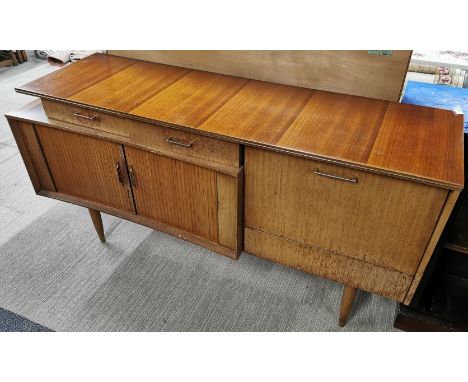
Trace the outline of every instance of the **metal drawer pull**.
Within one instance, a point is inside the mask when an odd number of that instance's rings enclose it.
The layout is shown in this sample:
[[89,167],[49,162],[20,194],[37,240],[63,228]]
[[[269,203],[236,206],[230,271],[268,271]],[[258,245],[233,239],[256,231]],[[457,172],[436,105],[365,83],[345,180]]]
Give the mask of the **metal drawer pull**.
[[98,120],[98,117],[96,116],[89,116],[81,114],[77,112],[74,112],[73,115],[79,118],[81,118],[89,120]]
[[132,186],[135,187],[137,186],[137,181],[135,172],[133,166],[130,165],[129,168],[129,175],[130,181]]
[[193,146],[193,142],[185,143],[175,138],[171,137],[170,137],[166,139],[166,142],[172,144],[180,146],[187,148],[191,148]]
[[116,178],[119,183],[123,184],[122,176],[119,162],[116,162],[115,165]]
[[336,175],[329,174],[321,172],[319,168],[316,168],[314,173],[317,175],[326,177],[334,179],[341,180],[353,183],[358,183],[358,179],[357,177],[353,177],[349,178]]

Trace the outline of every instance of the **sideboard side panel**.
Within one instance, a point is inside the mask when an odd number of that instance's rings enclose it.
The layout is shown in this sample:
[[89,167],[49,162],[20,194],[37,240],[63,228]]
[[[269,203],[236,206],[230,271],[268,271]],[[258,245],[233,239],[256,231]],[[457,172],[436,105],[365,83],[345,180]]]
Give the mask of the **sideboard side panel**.
[[411,302],[421,279],[426,268],[438,242],[440,237],[451,214],[461,192],[455,189],[454,191],[450,191],[443,209],[440,215],[439,219],[419,265],[411,285],[404,301],[404,305],[409,305]]
[[39,141],[33,124],[9,118],[9,124],[21,155],[25,164],[29,176],[35,191],[37,193],[41,190],[56,191],[56,189],[53,181]]

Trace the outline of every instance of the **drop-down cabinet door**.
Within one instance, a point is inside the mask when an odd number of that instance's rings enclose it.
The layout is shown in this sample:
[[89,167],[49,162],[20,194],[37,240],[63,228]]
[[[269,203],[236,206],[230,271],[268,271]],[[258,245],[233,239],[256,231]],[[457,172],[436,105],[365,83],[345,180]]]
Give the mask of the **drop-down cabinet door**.
[[432,186],[336,165],[248,147],[245,152],[245,250],[250,253],[368,291],[386,296],[398,301],[403,301],[420,264],[447,197],[447,190]]
[[38,137],[57,192],[95,203],[127,212],[132,212],[132,205],[131,192],[126,171],[125,160],[123,153],[123,146],[116,143],[53,128],[41,125],[35,125]]

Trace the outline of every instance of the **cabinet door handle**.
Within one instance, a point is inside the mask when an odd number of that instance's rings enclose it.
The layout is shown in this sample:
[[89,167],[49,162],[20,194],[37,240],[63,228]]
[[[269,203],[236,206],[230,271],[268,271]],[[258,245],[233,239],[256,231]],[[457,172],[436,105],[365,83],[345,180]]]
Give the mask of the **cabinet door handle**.
[[79,118],[90,120],[98,120],[98,117],[96,116],[89,116],[81,114],[78,112],[74,112],[73,115]]
[[321,172],[319,168],[316,168],[314,173],[317,175],[343,181],[350,182],[356,184],[358,183],[358,178],[356,177],[351,177],[351,178],[339,176],[337,175],[329,174]]
[[131,184],[134,187],[138,186],[137,185],[136,173],[135,172],[133,166],[130,165],[129,168],[129,176]]
[[119,183],[123,184],[123,182],[121,172],[119,161],[115,163],[115,168],[116,178]]
[[168,143],[180,146],[187,148],[191,148],[193,146],[193,142],[186,143],[177,139],[177,138],[170,137],[165,140]]

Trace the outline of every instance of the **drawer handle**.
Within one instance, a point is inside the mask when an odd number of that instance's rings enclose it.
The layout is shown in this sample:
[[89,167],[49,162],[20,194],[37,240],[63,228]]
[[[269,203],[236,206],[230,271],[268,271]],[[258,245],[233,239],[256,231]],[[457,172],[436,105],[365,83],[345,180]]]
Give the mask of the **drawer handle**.
[[168,143],[180,146],[187,148],[191,148],[193,146],[193,142],[185,143],[175,138],[171,137],[170,137],[165,140]]
[[96,116],[89,116],[81,114],[78,112],[74,112],[73,115],[79,118],[90,120],[98,120],[98,117]]
[[121,171],[120,165],[119,162],[116,162],[115,164],[115,168],[116,178],[119,183],[123,184],[122,176]]
[[133,166],[130,165],[129,168],[129,175],[130,181],[132,186],[135,187],[137,186],[137,182],[135,170],[134,170]]
[[351,178],[339,176],[337,175],[329,174],[321,172],[319,168],[316,168],[314,173],[317,175],[343,181],[350,182],[356,184],[358,183],[358,178],[356,177],[351,177]]

